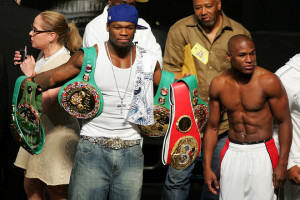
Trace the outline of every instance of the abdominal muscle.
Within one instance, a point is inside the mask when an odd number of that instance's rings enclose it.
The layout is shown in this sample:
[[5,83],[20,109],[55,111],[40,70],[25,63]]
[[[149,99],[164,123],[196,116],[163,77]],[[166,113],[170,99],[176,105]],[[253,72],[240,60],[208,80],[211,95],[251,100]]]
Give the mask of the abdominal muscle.
[[241,142],[251,142],[262,141],[268,139],[272,137],[272,124],[273,120],[272,116],[270,112],[263,112],[263,110],[256,112],[228,112],[229,124],[229,131],[228,136],[232,139]]

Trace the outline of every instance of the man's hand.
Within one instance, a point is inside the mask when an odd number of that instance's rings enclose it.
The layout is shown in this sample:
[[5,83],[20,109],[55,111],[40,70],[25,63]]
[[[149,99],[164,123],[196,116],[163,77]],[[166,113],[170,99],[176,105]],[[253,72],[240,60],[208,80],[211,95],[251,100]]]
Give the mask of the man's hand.
[[190,73],[185,73],[183,77],[187,77],[191,75]]
[[288,177],[289,179],[293,184],[300,185],[300,167],[299,167],[296,165],[292,167],[288,170]]
[[273,185],[275,189],[277,189],[282,186],[283,186],[287,178],[287,166],[285,165],[281,165],[279,164],[275,169],[273,173]]
[[[219,186],[216,175],[215,174],[211,169],[207,169],[209,170],[204,170],[204,182],[206,186],[207,190],[216,195],[218,194],[217,190],[219,190]],[[215,190],[212,186],[212,182],[215,186],[216,188]]]
[[[33,72],[31,76],[31,77],[26,78],[22,81],[21,88],[20,88],[22,92],[24,90],[25,84],[28,80],[29,81],[34,82],[34,78],[36,77],[36,72]],[[40,87],[39,89],[41,91],[42,91]]]

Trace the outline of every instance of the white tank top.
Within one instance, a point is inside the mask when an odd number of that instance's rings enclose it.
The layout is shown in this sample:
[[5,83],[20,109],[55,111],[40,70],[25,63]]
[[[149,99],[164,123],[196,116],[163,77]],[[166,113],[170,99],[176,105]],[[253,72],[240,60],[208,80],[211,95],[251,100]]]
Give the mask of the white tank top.
[[[98,44],[98,56],[96,64],[95,79],[96,83],[103,95],[104,104],[102,113],[97,117],[91,120],[84,120],[82,128],[81,135],[84,135],[94,137],[104,137],[111,138],[118,137],[124,140],[130,140],[141,139],[137,125],[127,122],[126,118],[128,111],[132,98],[133,89],[134,77],[136,70],[136,60],[131,67],[133,69],[122,69],[112,65],[107,55],[104,44]],[[121,113],[121,100],[118,93],[117,87],[118,87],[120,95],[123,98],[124,97],[123,104],[127,105],[126,106]],[[128,87],[126,92],[125,97],[123,96],[127,86],[130,73],[130,70],[132,70],[130,79]],[[113,71],[114,70],[115,77],[114,79]]]

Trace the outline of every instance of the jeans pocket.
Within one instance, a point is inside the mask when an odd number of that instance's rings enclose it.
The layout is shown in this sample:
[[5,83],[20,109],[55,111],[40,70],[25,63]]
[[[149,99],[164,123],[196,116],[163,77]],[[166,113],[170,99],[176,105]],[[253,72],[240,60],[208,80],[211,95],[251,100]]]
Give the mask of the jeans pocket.
[[80,139],[78,144],[77,147],[77,151],[81,153],[87,153],[85,154],[92,153],[95,149],[96,145],[95,144],[88,142],[90,141]]
[[131,147],[130,148],[130,153],[135,157],[139,158],[143,158],[144,156],[142,149],[140,145],[135,145]]

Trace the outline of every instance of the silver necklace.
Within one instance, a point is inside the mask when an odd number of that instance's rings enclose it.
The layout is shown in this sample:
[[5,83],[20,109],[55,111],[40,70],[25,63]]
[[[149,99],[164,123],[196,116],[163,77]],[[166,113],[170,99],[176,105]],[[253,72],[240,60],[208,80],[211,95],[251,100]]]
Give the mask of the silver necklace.
[[46,61],[50,60],[56,53],[55,53],[50,56],[46,58],[45,59],[45,55],[43,55],[43,59]]
[[110,62],[111,62],[111,66],[114,78],[115,84],[117,89],[118,95],[121,101],[121,105],[120,106],[121,108],[120,113],[123,114],[123,107],[127,106],[123,104],[123,101],[125,97],[129,84],[131,76],[132,68],[132,49],[130,46],[130,72],[127,85],[123,96],[122,98],[118,87],[118,86],[115,74],[113,67],[113,65],[109,51],[108,46],[108,42],[106,42],[106,48]]
[[47,58],[43,57],[44,60],[46,61],[50,60],[52,56],[51,56]]

